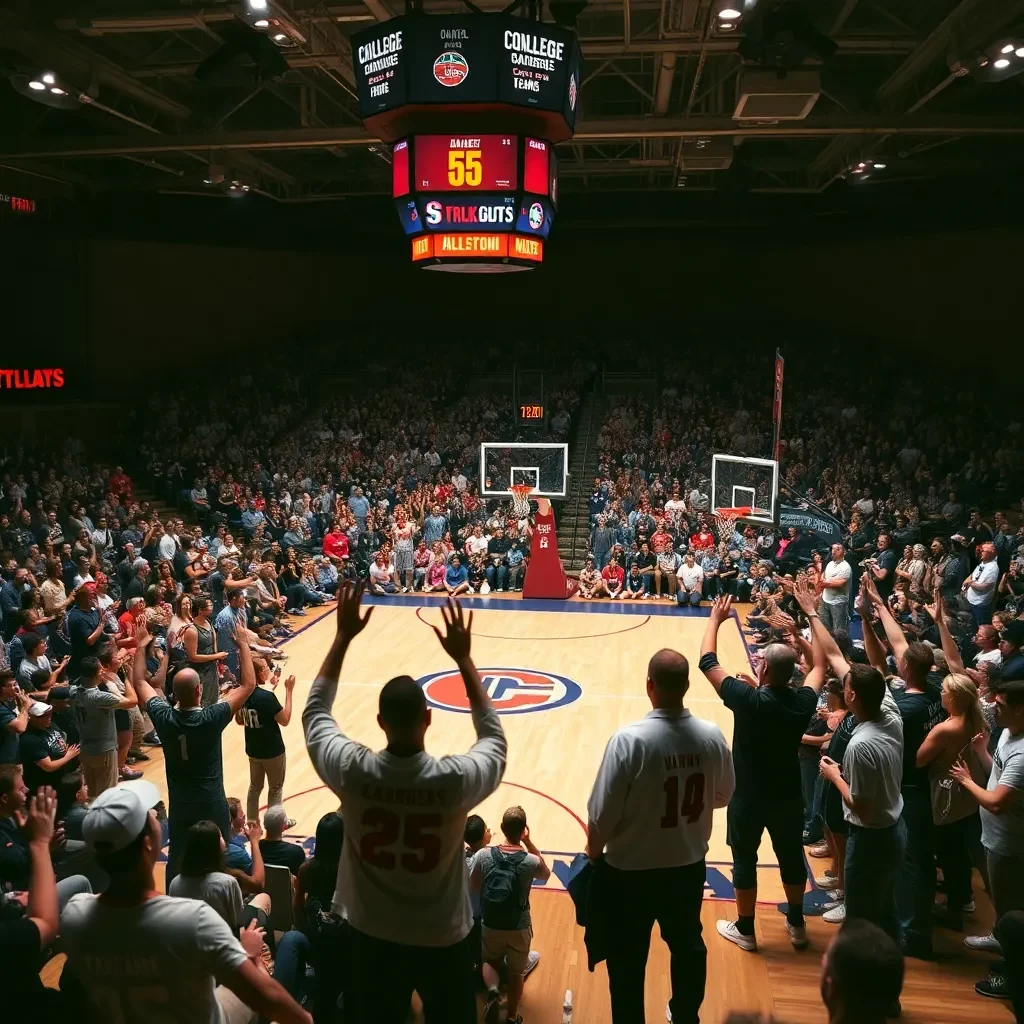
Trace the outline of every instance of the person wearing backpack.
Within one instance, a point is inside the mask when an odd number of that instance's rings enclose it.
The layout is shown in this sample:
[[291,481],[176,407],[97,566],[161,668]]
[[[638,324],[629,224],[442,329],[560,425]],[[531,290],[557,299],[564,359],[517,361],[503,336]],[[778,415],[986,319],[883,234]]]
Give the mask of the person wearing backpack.
[[518,1013],[525,973],[530,960],[530,947],[533,934],[529,900],[529,893],[534,879],[547,880],[552,871],[530,838],[525,812],[522,807],[514,806],[505,811],[500,826],[507,842],[479,850],[473,859],[470,875],[470,888],[480,892],[482,919],[483,972],[488,991],[484,1017],[485,1024],[497,1021],[499,976],[497,966],[505,962],[508,978],[507,1019],[510,1024],[522,1024],[522,1017]]

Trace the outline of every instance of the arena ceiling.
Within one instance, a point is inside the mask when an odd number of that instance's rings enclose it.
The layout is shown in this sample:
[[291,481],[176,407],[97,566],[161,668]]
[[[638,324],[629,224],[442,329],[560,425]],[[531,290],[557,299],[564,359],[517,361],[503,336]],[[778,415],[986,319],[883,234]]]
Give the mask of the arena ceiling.
[[[721,0],[592,0],[577,21],[585,63],[576,138],[558,149],[563,192],[721,190],[737,192],[819,192],[857,171],[860,162],[883,164],[859,188],[995,169],[1019,175],[1024,165],[1024,75],[992,81],[950,69],[1017,33],[1024,47],[1024,0],[807,0],[802,5],[811,26],[836,44],[824,59],[805,49],[800,67],[820,73],[820,94],[806,118],[736,120],[738,84],[753,63],[738,53],[758,11],[780,0],[748,0],[740,27],[728,30],[718,16]],[[0,66],[11,87],[0,83],[0,168],[68,189],[227,194],[231,181],[281,202],[312,202],[389,192],[389,152],[363,129],[356,112],[349,34],[402,11],[397,0],[340,3],[269,0],[269,13],[285,38],[278,49],[285,62],[275,70],[258,66],[239,44],[246,2],[144,4],[138,0],[0,1]],[[457,0],[423,0],[426,14],[465,11]],[[48,71],[55,77],[43,96],[29,92],[25,84]],[[474,0],[488,12],[508,6],[506,0]],[[41,104],[55,86],[57,108]]]

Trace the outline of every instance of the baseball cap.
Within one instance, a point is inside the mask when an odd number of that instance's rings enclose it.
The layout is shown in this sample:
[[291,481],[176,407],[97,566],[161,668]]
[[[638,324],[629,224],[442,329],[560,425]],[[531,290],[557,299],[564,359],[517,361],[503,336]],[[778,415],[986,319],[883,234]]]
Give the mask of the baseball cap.
[[67,686],[58,686],[50,689],[48,695],[51,700],[66,700],[70,698],[70,688]]
[[35,701],[28,707],[28,713],[30,717],[40,717],[53,710],[51,705],[39,701]]
[[152,783],[142,780],[121,783],[101,793],[92,803],[82,823],[83,839],[89,847],[101,853],[111,853],[124,849],[141,834],[146,824],[149,812],[160,800],[159,791]]

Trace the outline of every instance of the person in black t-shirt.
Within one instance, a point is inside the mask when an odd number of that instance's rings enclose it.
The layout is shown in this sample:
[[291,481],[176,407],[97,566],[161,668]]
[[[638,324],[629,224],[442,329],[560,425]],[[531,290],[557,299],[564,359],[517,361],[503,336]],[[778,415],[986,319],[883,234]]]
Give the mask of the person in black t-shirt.
[[[259,804],[265,780],[269,783],[268,807],[281,805],[286,769],[286,754],[280,726],[288,726],[292,716],[292,704],[295,676],[289,676],[285,681],[285,704],[283,708],[272,689],[265,689],[267,682],[276,686],[280,673],[279,667],[272,670],[264,658],[254,663],[257,685],[235,717],[236,722],[245,728],[245,747],[250,766],[250,780],[246,804],[246,818],[250,823],[259,821]],[[292,828],[297,823],[289,818],[285,827]]]
[[[198,674],[189,667],[179,669],[173,679],[173,693],[178,706],[173,709],[167,701],[146,679],[146,659],[137,656],[133,665],[133,681],[139,701],[144,703],[163,747],[168,793],[169,846],[166,879],[168,889],[177,871],[189,828],[200,821],[213,820],[221,829],[225,844],[230,838],[230,816],[223,784],[222,733],[255,689],[255,674],[244,625],[239,624],[236,633],[239,650],[241,687],[231,690],[223,700],[208,707],[202,707],[202,685]],[[146,630],[144,617],[137,628],[136,641],[140,650],[145,650],[152,639]],[[154,681],[166,670],[168,655],[164,648],[160,669]]]
[[287,826],[287,813],[281,805],[269,807],[265,813],[264,818],[266,837],[259,841],[260,850],[265,864],[288,867],[293,875],[297,875],[299,870],[305,862],[305,853],[301,846],[283,840],[282,835]]
[[650,551],[648,543],[645,541],[639,544],[639,552],[632,560],[631,564],[639,567],[644,586],[644,598],[653,591],[654,572],[657,562],[657,557]]
[[19,754],[23,767],[25,782],[30,794],[45,784],[56,787],[64,776],[78,771],[78,757],[80,750],[77,745],[69,745],[65,735],[52,721],[53,706],[35,700],[28,708],[28,726],[19,741]]
[[737,786],[727,812],[728,840],[733,852],[737,921],[718,921],[718,933],[747,951],[756,951],[754,917],[757,895],[757,853],[764,830],[768,829],[788,901],[787,928],[794,947],[803,949],[808,944],[803,915],[803,897],[807,876],[802,845],[803,809],[798,749],[816,708],[818,694],[824,682],[824,663],[816,649],[814,666],[799,689],[790,686],[796,659],[794,649],[782,644],[771,644],[765,649],[757,680],[744,675],[729,676],[717,661],[717,639],[720,626],[728,619],[732,601],[728,596],[715,599],[702,645],[699,668],[734,715],[733,754]]
[[892,537],[885,531],[878,533],[877,548],[868,567],[872,579],[883,599],[887,601],[893,591],[896,580],[895,572],[898,562],[896,551],[892,547]]

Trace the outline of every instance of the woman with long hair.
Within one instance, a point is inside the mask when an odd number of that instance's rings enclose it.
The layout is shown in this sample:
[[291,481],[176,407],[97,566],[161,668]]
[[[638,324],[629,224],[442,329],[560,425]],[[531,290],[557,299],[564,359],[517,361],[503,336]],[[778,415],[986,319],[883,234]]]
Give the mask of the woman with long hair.
[[983,787],[987,780],[980,753],[985,750],[989,732],[975,683],[968,675],[958,672],[947,675],[942,684],[941,703],[949,717],[934,726],[927,734],[917,753],[916,764],[929,769],[933,821],[935,825],[936,859],[943,872],[947,896],[946,908],[936,914],[950,928],[963,929],[962,914],[972,904],[970,851],[980,833],[979,805],[966,789],[950,777],[950,768],[960,759],[967,764],[974,780]]

